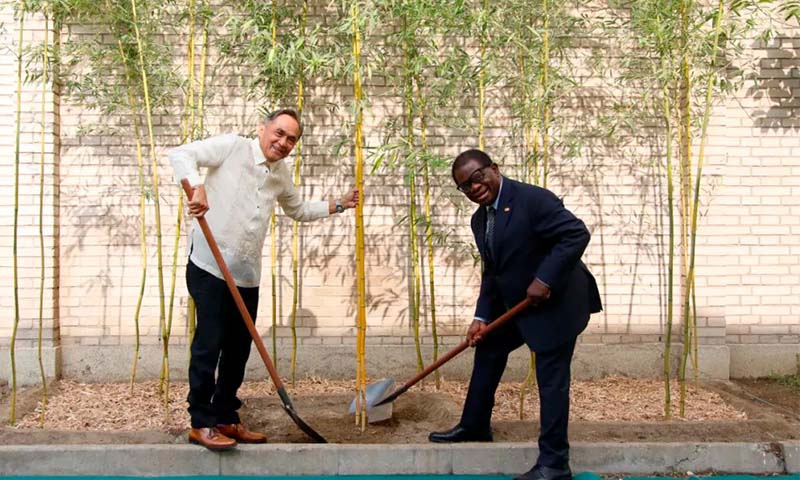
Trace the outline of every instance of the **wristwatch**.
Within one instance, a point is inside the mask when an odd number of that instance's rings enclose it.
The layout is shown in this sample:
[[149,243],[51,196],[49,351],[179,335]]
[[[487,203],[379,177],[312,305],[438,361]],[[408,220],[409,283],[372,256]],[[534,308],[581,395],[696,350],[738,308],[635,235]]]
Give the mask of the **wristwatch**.
[[339,199],[338,198],[335,202],[335,209],[337,213],[341,213],[345,210]]

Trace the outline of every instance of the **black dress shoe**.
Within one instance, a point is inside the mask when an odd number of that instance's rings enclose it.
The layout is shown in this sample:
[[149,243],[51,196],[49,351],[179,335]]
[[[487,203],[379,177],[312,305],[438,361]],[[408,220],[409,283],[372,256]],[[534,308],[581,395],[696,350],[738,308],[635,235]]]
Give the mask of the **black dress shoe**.
[[492,436],[491,431],[472,431],[458,425],[449,430],[440,432],[433,432],[429,434],[429,441],[436,443],[476,442],[492,442]]
[[572,473],[569,467],[561,468],[555,468],[536,464],[532,469],[525,473],[514,478],[514,480],[572,480]]

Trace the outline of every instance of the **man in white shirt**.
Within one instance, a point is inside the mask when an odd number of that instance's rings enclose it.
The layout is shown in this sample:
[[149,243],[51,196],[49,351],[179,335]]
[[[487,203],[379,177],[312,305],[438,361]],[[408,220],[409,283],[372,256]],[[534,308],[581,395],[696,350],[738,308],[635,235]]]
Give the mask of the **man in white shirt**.
[[[303,132],[297,113],[290,109],[281,109],[267,116],[258,126],[258,138],[250,139],[233,134],[221,135],[183,145],[170,151],[169,156],[177,182],[186,177],[193,188],[193,199],[187,203],[190,214],[195,217],[205,216],[253,320],[257,313],[262,251],[271,214],[277,199],[287,216],[299,221],[309,221],[326,217],[357,205],[359,198],[357,190],[351,190],[338,199],[314,202],[303,202],[293,184],[291,174],[283,159],[289,155]],[[191,420],[190,441],[214,450],[232,449],[238,443],[265,443],[266,435],[247,430],[236,413],[242,402],[235,396],[242,382],[252,340],[200,228],[194,228],[191,234],[190,254],[186,275],[188,289],[197,306],[197,326],[191,348],[188,403]],[[206,169],[205,181],[200,181],[199,166]]]

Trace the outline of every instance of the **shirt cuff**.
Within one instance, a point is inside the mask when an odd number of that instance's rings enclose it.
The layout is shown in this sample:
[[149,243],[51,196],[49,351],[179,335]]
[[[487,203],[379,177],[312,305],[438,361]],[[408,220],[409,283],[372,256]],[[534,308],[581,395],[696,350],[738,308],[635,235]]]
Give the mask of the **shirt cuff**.
[[481,317],[477,317],[477,316],[473,319],[479,321],[483,323],[489,323],[488,320],[485,319]]
[[321,201],[315,202],[317,205],[315,209],[317,212],[316,218],[326,218],[331,216],[329,209],[329,200],[323,200]]
[[548,283],[544,282],[541,278],[537,277],[535,279],[537,280],[549,289],[551,289],[551,287]]

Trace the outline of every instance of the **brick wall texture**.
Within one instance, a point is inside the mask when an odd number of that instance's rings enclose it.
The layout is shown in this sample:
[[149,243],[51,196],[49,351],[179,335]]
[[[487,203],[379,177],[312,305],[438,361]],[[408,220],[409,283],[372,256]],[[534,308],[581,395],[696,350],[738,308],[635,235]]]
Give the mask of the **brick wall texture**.
[[[34,346],[38,331],[40,283],[39,198],[40,162],[44,161],[44,336],[49,345],[132,345],[135,333],[134,316],[141,276],[138,173],[131,119],[123,114],[106,115],[63,93],[63,86],[45,85],[44,155],[40,148],[41,81],[25,82],[22,93],[18,253],[20,319],[17,346]],[[755,73],[731,94],[716,101],[710,122],[697,252],[697,307],[702,344],[800,344],[800,87],[800,30],[786,23],[768,42],[746,39],[741,57]],[[661,161],[652,144],[616,149],[590,137],[578,155],[568,157],[557,148],[548,185],[594,234],[584,258],[601,286],[606,311],[594,316],[581,341],[589,343],[646,343],[663,341],[665,310],[666,217],[663,174],[654,179],[651,168]],[[368,175],[365,192],[369,342],[403,345],[412,341],[408,294],[410,257],[407,238],[407,184],[398,172],[380,168]],[[301,227],[301,283],[298,318],[299,345],[355,343],[354,215],[350,212]],[[452,188],[448,167],[434,172],[434,225],[441,237],[434,254],[437,318],[441,336],[461,335],[470,320],[480,279],[468,223],[472,207]],[[339,195],[353,184],[353,157],[346,148],[335,154],[337,138],[348,134],[350,85],[311,82],[307,94],[302,192],[309,200]],[[0,267],[0,347],[9,345],[14,317],[12,251],[17,24],[7,4],[0,11],[2,53],[0,59]],[[254,134],[260,103],[242,94],[242,72],[230,67],[215,50],[210,60],[205,136],[229,132]],[[169,293],[179,192],[165,153],[181,141],[178,107],[154,115],[163,233],[164,279]],[[508,176],[519,178],[519,135],[512,131],[506,90],[499,84],[489,91],[486,148]],[[139,324],[143,343],[159,343],[159,308],[155,251],[154,202],[147,200],[147,280]],[[278,216],[277,335],[287,343],[292,300],[291,219]],[[367,78],[366,143],[373,148],[381,144],[385,119],[402,111],[402,103],[384,77]],[[451,158],[461,150],[478,146],[474,121],[466,128],[431,126],[428,141],[433,151]],[[186,344],[185,229],[179,241],[172,344]],[[553,115],[579,123],[610,105],[613,99],[586,87],[585,104],[562,104]],[[272,310],[269,239],[265,248],[259,323],[263,335],[269,335]],[[44,40],[43,18],[27,18],[24,40],[28,44]],[[431,342],[427,266],[423,270],[423,336]],[[61,31],[61,38],[92,34],[91,25]],[[587,85],[604,81],[597,77],[585,79]],[[476,112],[461,108],[466,119]],[[174,60],[179,72],[184,58]]]

